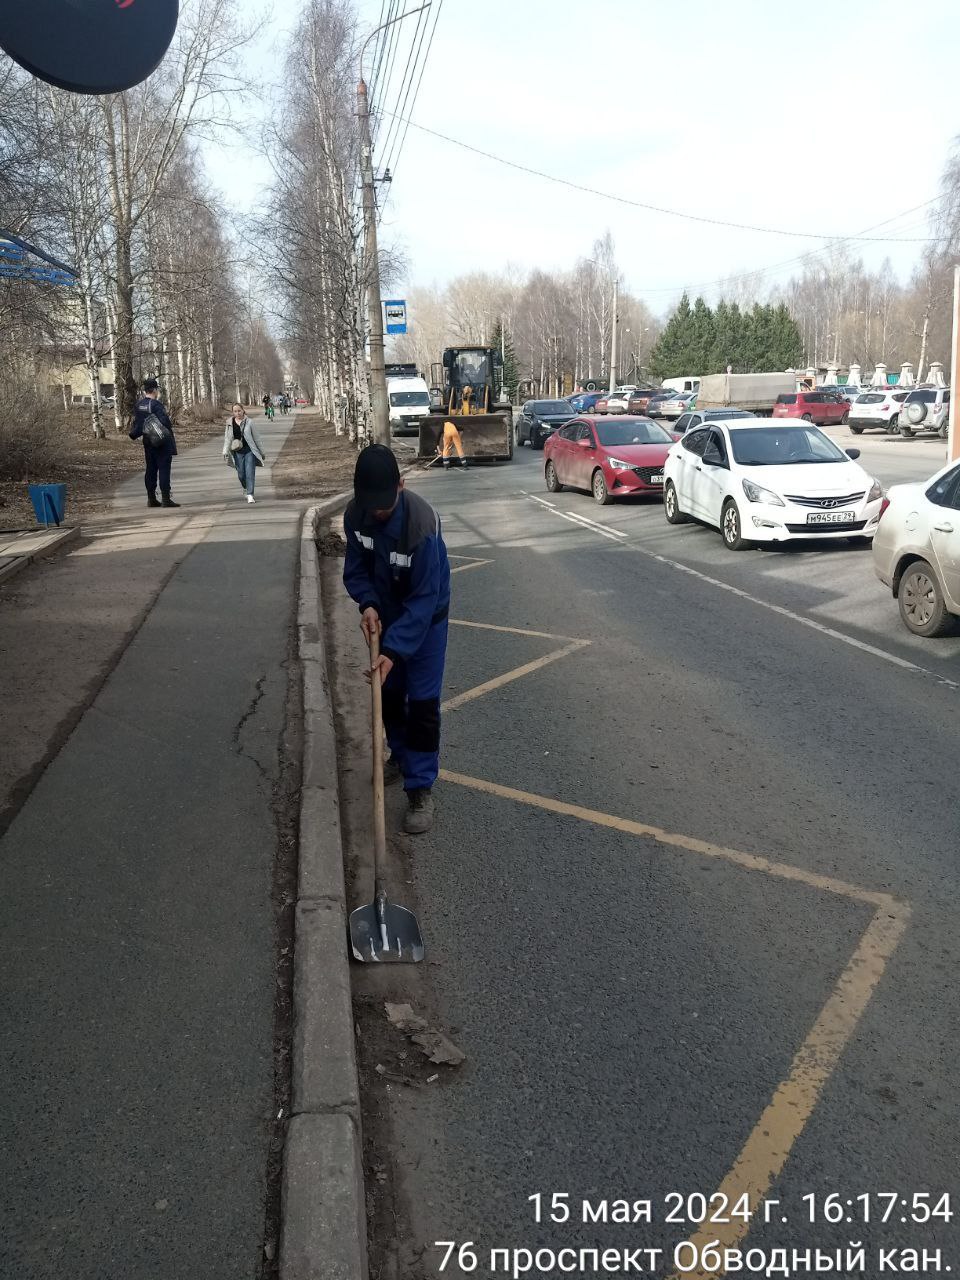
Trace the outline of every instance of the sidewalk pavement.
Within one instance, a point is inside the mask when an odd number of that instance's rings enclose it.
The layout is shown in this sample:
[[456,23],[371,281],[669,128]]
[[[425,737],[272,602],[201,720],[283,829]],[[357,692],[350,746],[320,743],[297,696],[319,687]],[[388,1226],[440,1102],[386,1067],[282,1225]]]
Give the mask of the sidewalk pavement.
[[[273,792],[280,775],[290,645],[294,638],[300,505],[272,503],[268,469],[258,470],[258,505],[248,507],[215,439],[175,460],[173,493],[183,510],[147,511],[141,478],[122,485],[108,518],[71,554],[24,572],[0,599],[0,647],[7,654],[0,682],[5,721],[23,731],[36,708],[36,727],[0,772],[0,791],[15,814],[0,839],[0,1024],[4,1029],[1,1071],[0,1274],[42,1280],[216,1280],[257,1275],[263,1240],[266,1165],[274,1098],[275,927],[271,897],[278,838]],[[274,461],[293,418],[257,424]]]

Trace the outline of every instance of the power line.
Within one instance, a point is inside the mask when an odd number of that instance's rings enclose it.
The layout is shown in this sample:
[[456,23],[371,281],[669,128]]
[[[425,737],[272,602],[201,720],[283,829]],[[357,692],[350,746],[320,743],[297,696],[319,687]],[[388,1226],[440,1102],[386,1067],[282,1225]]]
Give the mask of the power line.
[[[825,254],[845,243],[862,241],[868,232],[887,225],[920,210],[939,203],[945,198],[939,195],[894,215],[866,228],[860,233],[846,237],[832,238],[831,243],[820,248],[767,266],[724,276],[711,281],[694,284],[689,283],[667,287],[643,288],[632,291],[644,295],[695,291],[699,293],[717,287],[752,278],[765,276],[780,268],[809,261]],[[915,242],[909,240],[884,242],[905,243]]]
[[725,220],[659,206],[600,190],[544,172],[494,154],[418,123],[408,117],[404,122],[423,132],[502,165],[565,187],[624,205],[699,223],[772,235],[817,240],[853,240],[896,243],[929,243],[938,237],[899,238],[857,236],[839,237],[832,233],[814,233],[774,228]]
[[[415,75],[429,18],[429,11],[425,9],[418,15],[418,22],[411,39],[406,64],[397,95],[396,104],[401,115],[406,108],[406,104]],[[381,168],[385,169],[389,167],[389,156],[399,131],[397,121],[402,117],[391,112],[391,122],[382,151],[384,157]]]
[[433,25],[425,54],[420,69],[419,77],[409,110],[408,116],[404,124],[403,131],[393,164],[393,172],[395,173],[410,126],[410,117],[415,111],[427,62],[429,58],[443,3],[443,0],[436,0],[437,4]]

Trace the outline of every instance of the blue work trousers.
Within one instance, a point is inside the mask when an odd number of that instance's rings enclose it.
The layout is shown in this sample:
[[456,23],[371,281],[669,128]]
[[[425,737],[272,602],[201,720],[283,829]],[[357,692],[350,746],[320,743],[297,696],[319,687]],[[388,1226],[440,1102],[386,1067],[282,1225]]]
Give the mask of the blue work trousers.
[[[410,658],[397,661],[386,680],[383,691],[383,716],[388,745],[401,770],[406,791],[433,787],[439,771],[440,721],[440,699],[444,670],[448,625],[444,618],[430,627],[420,649]],[[384,640],[389,647],[389,629]]]
[[171,487],[171,468],[173,456],[172,450],[166,447],[157,448],[144,442],[145,462],[145,485],[148,495],[155,496],[158,482],[161,494],[169,494]]
[[255,490],[256,456],[252,451],[234,453],[234,460],[239,480],[246,493],[252,496]]

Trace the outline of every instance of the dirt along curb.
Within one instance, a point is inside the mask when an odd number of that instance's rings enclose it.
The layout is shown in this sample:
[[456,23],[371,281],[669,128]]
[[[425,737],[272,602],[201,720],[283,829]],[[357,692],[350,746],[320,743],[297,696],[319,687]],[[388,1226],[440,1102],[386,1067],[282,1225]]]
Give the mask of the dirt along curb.
[[315,535],[319,518],[345,504],[352,494],[345,492],[307,510],[302,524],[298,626],[304,709],[304,753],[299,832],[298,898],[296,907],[291,1112],[283,1158],[280,1280],[365,1280],[367,1273],[366,1221],[359,1086],[356,1059],[337,772],[337,748],[322,626],[319,563]]
[[6,581],[37,560],[54,554],[68,544],[78,540],[81,534],[81,527],[77,525],[50,531],[41,526],[32,529],[16,530],[6,534],[0,532],[0,582]]

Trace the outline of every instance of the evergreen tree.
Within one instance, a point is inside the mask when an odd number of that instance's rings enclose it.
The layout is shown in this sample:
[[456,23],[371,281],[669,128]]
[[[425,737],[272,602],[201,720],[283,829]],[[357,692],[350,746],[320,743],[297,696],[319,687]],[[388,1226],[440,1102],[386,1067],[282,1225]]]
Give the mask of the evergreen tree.
[[[743,352],[747,340],[746,336],[747,318],[741,310],[738,303],[734,302],[729,305],[728,316],[728,322],[730,338],[726,361],[731,365],[733,372],[744,372],[744,366]],[[722,371],[726,371],[726,363]]]
[[698,296],[695,301],[689,324],[689,345],[687,351],[687,368],[682,372],[699,375],[708,372],[716,331],[714,315],[702,297]]
[[733,347],[733,340],[730,310],[725,300],[721,299],[718,303],[713,315],[713,335],[711,345],[702,369],[703,374],[725,373],[728,363],[732,362],[731,352]]
[[505,393],[512,397],[516,397],[520,374],[519,364],[509,334],[504,331],[502,321],[498,319],[494,329],[490,345],[497,351],[502,351],[503,362],[502,375],[502,383]]
[[677,307],[658,337],[650,356],[649,367],[653,376],[661,379],[678,376],[696,371],[686,367],[691,341],[692,314],[688,296],[684,293]]
[[772,357],[775,370],[797,369],[802,366],[804,359],[804,349],[801,331],[785,304],[780,303],[772,313]]

